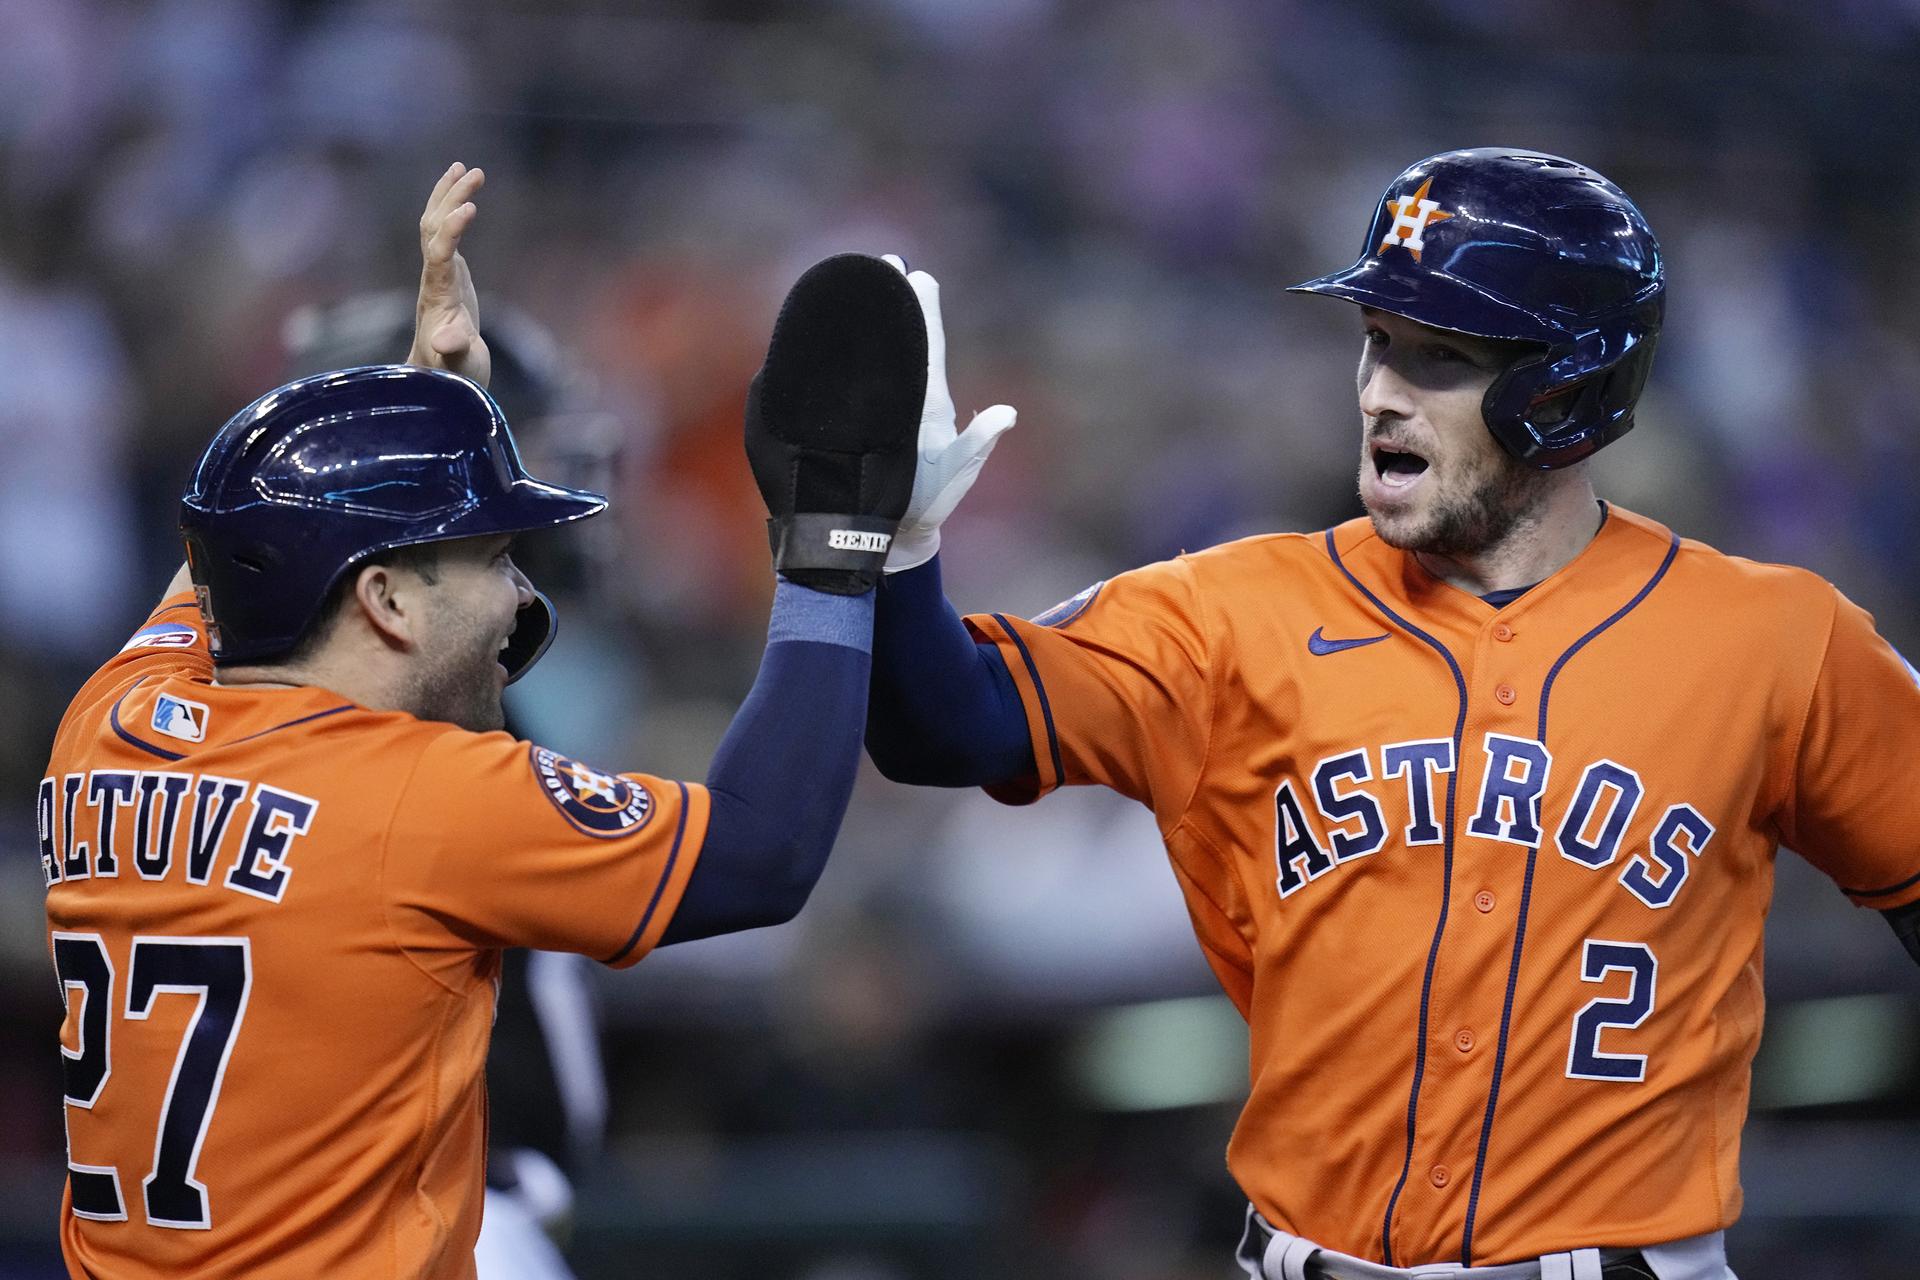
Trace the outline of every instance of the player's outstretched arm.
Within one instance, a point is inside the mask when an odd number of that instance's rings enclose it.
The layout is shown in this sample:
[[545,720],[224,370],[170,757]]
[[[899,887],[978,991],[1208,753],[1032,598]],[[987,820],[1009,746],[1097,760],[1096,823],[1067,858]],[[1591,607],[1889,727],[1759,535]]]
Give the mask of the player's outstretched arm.
[[783,305],[764,364],[749,391],[746,450],[769,513],[769,534],[780,579],[760,674],[720,745],[707,779],[712,814],[698,860],[662,941],[669,943],[783,922],[799,911],[822,871],[846,808],[856,773],[869,679],[875,585],[911,492],[926,363],[926,333],[913,292],[900,275],[877,259],[845,254],[818,264],[802,276]]
[[996,646],[976,643],[943,593],[938,556],[924,565],[886,578],[879,594],[874,637],[875,655],[866,734],[867,751],[880,772],[891,780],[915,785],[980,786],[1033,775],[1033,748],[1022,703],[1012,677]]
[[711,805],[708,833],[680,903],[662,939],[662,945],[786,922],[802,909],[826,863],[850,797],[856,772],[870,663],[873,593],[851,596],[814,591],[782,579],[778,587],[760,672],[717,750],[706,779]]

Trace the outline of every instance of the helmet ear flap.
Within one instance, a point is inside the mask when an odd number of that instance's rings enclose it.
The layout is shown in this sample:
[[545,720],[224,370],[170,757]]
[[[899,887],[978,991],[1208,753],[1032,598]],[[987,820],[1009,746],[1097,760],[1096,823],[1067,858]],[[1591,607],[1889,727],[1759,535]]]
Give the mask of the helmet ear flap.
[[[1531,425],[1536,404],[1556,397],[1539,397],[1535,391],[1546,379],[1553,352],[1543,349],[1522,356],[1512,362],[1496,376],[1483,395],[1482,416],[1490,431],[1506,453],[1522,462],[1536,463],[1545,446],[1539,430]],[[1571,415],[1573,406],[1569,403],[1559,416],[1562,422]]]
[[552,644],[557,631],[557,613],[549,598],[537,589],[533,591],[533,600],[516,614],[515,627],[498,659],[508,672],[508,684],[515,682],[533,666]]
[[1557,388],[1533,398],[1528,407],[1527,421],[1537,431],[1553,431],[1584,415],[1593,385],[1588,382],[1568,387]]
[[1633,427],[1633,407],[1647,379],[1653,355],[1654,336],[1633,340],[1624,353],[1597,369],[1581,370],[1582,353],[1551,349],[1521,357],[1496,377],[1483,397],[1482,412],[1488,428],[1510,457],[1545,470],[1571,466],[1627,432]]
[[[1622,420],[1630,425],[1632,412],[1649,376],[1658,336],[1656,331],[1641,338],[1634,348],[1607,373],[1601,389],[1601,411],[1607,421]],[[1618,434],[1624,434],[1624,426]]]

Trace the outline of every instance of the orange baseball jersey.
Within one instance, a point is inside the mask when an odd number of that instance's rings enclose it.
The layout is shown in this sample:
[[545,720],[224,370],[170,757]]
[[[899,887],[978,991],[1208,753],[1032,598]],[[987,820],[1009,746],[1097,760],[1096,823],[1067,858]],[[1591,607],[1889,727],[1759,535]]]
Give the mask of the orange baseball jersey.
[[638,961],[662,935],[700,851],[709,809],[702,786],[598,771],[529,743],[358,706],[324,689],[216,685],[198,609],[176,596],[81,689],[62,722],[37,803],[50,949],[68,1014],[62,1031],[69,1166],[61,1236],[74,1277],[471,1277],[482,1204],[486,1111],[483,1072],[502,947],[579,951],[620,967]]
[[1438,581],[1358,519],[1321,534],[1256,537],[1124,574],[1029,622],[975,614],[968,626],[998,646],[1024,698],[1038,776],[994,793],[1017,803],[1064,784],[1103,783],[1153,808],[1206,959],[1251,1026],[1251,1091],[1229,1147],[1229,1166],[1254,1205],[1273,1225],[1333,1249],[1402,1267],[1444,1261],[1486,1266],[1574,1248],[1650,1246],[1719,1230],[1739,1215],[1738,1148],[1762,1017],[1761,950],[1777,845],[1795,848],[1862,904],[1888,908],[1920,897],[1920,678],[1875,632],[1868,616],[1811,573],[1731,558],[1615,507],[1582,555],[1502,609]]

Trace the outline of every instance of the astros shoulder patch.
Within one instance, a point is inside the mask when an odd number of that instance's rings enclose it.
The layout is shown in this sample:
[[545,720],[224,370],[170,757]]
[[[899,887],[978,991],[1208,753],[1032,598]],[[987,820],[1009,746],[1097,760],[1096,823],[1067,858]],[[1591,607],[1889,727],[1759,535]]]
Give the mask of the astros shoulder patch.
[[541,790],[573,827],[585,834],[600,838],[613,838],[626,835],[644,826],[654,811],[654,800],[644,786],[616,774],[601,771],[536,744],[530,748],[530,763]]

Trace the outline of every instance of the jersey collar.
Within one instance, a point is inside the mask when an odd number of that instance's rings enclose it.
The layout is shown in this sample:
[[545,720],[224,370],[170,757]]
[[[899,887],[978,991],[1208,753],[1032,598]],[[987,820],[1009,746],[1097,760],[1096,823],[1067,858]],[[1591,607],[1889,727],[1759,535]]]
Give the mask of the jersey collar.
[[1499,619],[1517,627],[1523,619],[1553,619],[1552,631],[1574,628],[1576,634],[1620,605],[1619,588],[1628,583],[1635,590],[1657,569],[1672,543],[1672,533],[1658,522],[1611,504],[1605,504],[1607,515],[1596,535],[1571,561],[1501,610],[1471,593],[1445,583],[1428,572],[1414,555],[1384,543],[1365,517],[1346,522],[1332,530],[1334,546],[1346,568],[1391,609],[1460,640],[1473,636]]

